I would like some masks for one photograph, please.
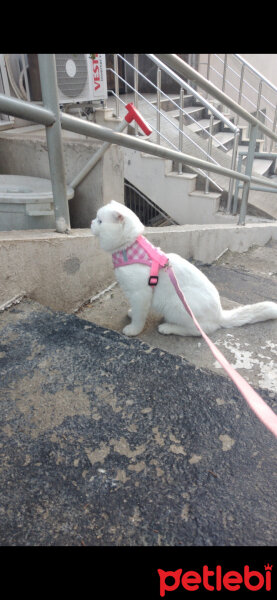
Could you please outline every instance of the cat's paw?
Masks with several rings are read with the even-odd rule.
[[[168,323],[163,323],[159,325],[158,328],[159,333],[166,335],[171,334],[172,332],[172,326]]]
[[[129,336],[134,336],[138,335],[141,331],[142,330],[136,327],[132,324],[125,326],[122,332],[124,335]]]

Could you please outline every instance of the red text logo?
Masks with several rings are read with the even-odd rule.
[[[100,68],[98,54],[96,54],[93,60],[93,73],[94,85],[94,89],[95,91],[99,89],[100,87]]]
[[[160,596],[164,597],[166,592],[171,592],[177,590],[181,585],[185,591],[196,591],[203,588],[209,591],[220,591],[225,589],[229,591],[238,591],[243,584],[249,591],[257,591],[263,588],[266,591],[271,591],[271,575],[272,565],[268,564],[264,566],[264,574],[256,570],[251,570],[248,565],[244,565],[243,573],[233,570],[228,571],[223,574],[221,565],[217,565],[215,570],[210,570],[207,564],[203,566],[202,572],[191,570],[187,571],[182,574],[182,568],[175,571],[166,571],[158,569],[160,581]]]

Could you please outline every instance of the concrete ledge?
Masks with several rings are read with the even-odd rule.
[[[52,309],[57,310],[71,311],[80,306],[82,302],[101,290],[114,280],[114,276],[110,257],[99,249],[97,240],[91,234],[89,229],[77,229],[66,235],[47,230],[20,231],[0,232],[0,262],[1,266],[0,279],[0,305],[23,292],[29,297]]]
[[[171,226],[160,228],[147,228],[145,233],[151,242],[155,245],[159,246],[166,252],[173,252],[179,254],[185,258],[192,258],[203,262],[209,264],[215,260],[227,249],[237,252],[246,252],[252,245],[263,246],[271,239],[277,240],[277,222],[275,223],[251,223],[241,226],[230,224],[190,225],[178,226]]]
[[[91,235],[90,229],[74,229],[68,235],[60,234],[52,230],[41,230],[0,232],[0,305],[4,304],[14,297],[24,293],[29,297],[55,310],[71,311],[79,307],[83,302],[104,289],[114,281],[111,257],[100,249],[96,238]],[[166,252],[175,252],[186,258],[191,258],[210,264],[215,260],[227,249],[238,252],[246,252],[252,245],[263,246],[271,239],[277,240],[277,223],[251,223],[241,227],[232,224],[172,226],[161,228],[146,228],[145,233],[151,242],[160,247]]]

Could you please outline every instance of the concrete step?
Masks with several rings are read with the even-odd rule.
[[[195,105],[191,106],[184,107],[183,121],[185,125],[193,124],[192,118],[196,121],[200,121],[198,120],[203,117],[205,113],[205,109],[204,107],[194,106]],[[166,111],[168,112],[167,116],[172,119],[175,119],[179,121],[180,115],[180,113],[178,109],[175,108],[171,110]]]
[[[160,103],[161,110],[165,111],[169,111],[177,109],[176,108],[176,103],[179,107],[180,103],[180,97],[179,95],[174,97],[174,96],[170,99],[162,99]],[[193,95],[187,94],[185,94],[183,100],[183,107],[185,107],[193,104],[194,100],[194,99]],[[156,100],[152,103],[155,105],[157,104]]]
[[[208,135],[210,126],[210,119],[205,118],[207,119],[199,119],[197,123],[193,123],[188,125],[188,127],[191,131],[204,135],[205,137]],[[221,121],[215,119],[213,123],[213,129],[212,133],[214,136],[214,134],[219,132],[221,127]]]
[[[190,106],[185,107],[185,109],[186,113],[190,116],[186,116],[186,114],[184,114],[183,119],[185,124],[191,124],[192,122],[193,121],[189,118],[192,117],[196,120],[198,120],[204,117],[206,109],[204,107],[192,105]]]
[[[234,134],[231,132],[226,131],[222,132],[222,131],[213,136],[217,139],[212,141],[213,145],[214,146],[226,152],[232,148],[234,139]],[[224,145],[226,149],[225,151],[221,146]]]
[[[216,223],[215,215],[219,209],[220,205],[221,197],[221,193],[213,192],[205,193],[202,191],[197,189],[189,193],[189,197],[193,199],[197,203],[198,207],[197,216],[197,222],[205,224],[206,223]],[[193,223],[193,215],[192,220],[189,214],[187,223]]]
[[[268,175],[273,164],[273,160],[268,160],[257,158],[253,160],[253,171],[258,174],[263,176],[267,176]]]
[[[28,209],[28,207],[26,207],[26,212],[28,215],[29,216],[37,217],[46,216],[54,216],[54,210],[38,210]]]

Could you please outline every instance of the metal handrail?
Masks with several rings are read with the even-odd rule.
[[[203,101],[204,106],[208,108],[214,114],[234,132],[238,129],[216,109],[208,103],[192,88],[176,76],[172,71],[172,78],[180,80],[180,88],[185,89],[195,96],[195,98],[202,102]],[[158,87],[142,73],[121,55],[117,55],[138,74],[155,88],[158,93]],[[183,135],[189,139],[201,150],[206,154],[208,154],[199,146],[173,122],[166,115],[162,114],[163,118],[172,124],[174,128],[178,130]],[[191,121],[199,126],[203,131],[207,131],[204,127],[187,112],[183,106],[182,111]],[[118,75],[119,78],[135,91],[135,93],[152,105],[155,110],[160,110],[144,98],[144,96],[137,91],[136,87],[134,88],[127,82],[123,78]],[[179,105],[163,91],[159,89],[163,96],[169,100],[173,105],[180,110]],[[165,71],[169,74],[170,69],[169,69],[159,61],[159,68]],[[218,144],[225,150],[227,149],[223,144],[218,141]],[[155,55],[145,55],[150,58]],[[211,160],[216,160],[211,157],[210,157]],[[110,67],[108,70],[113,71]],[[210,136],[214,139],[214,136]]]
[[[181,152],[167,148],[146,140],[140,139],[130,135],[113,131],[112,129],[60,112],[60,124],[63,129],[83,135],[135,149],[150,154],[184,163],[193,166],[202,168],[232,178],[247,182],[259,183],[271,188],[277,188],[277,186],[268,181],[264,178],[256,176],[249,176],[227,168]],[[7,97],[0,93],[0,109],[5,109],[5,113],[24,118],[28,115],[44,125],[46,114],[48,119],[51,117],[51,125],[56,119],[52,111],[32,103],[14,98]]]
[[[260,80],[258,95],[258,100],[256,104],[248,97],[242,93],[240,96],[255,108],[257,112],[262,113],[263,117],[272,123],[274,123],[274,121],[260,109],[259,105],[262,98],[270,107],[274,109],[276,108],[276,104],[274,104],[265,96],[261,92],[261,86],[263,82],[269,85],[270,82],[264,77],[253,67],[251,69],[248,67],[252,66],[246,61],[242,58],[243,68],[247,66]],[[230,65],[227,65],[228,70],[239,78],[241,83],[242,78],[242,74],[237,73]],[[246,86],[256,93],[257,93],[257,89],[250,84],[245,77],[243,81]],[[209,68],[222,78],[224,76],[212,66]],[[239,91],[229,80],[228,82],[229,86],[232,87],[235,91]],[[220,62],[225,63],[218,55],[214,55]],[[272,84],[270,86],[273,90],[277,92],[277,88]],[[239,60],[240,60],[239,55],[232,55]],[[227,79],[224,80],[227,82]]]
[[[254,67],[250,68],[252,66],[248,62],[241,58],[240,57],[240,56],[235,54],[234,56],[243,62],[243,64],[249,68],[253,73],[259,77],[260,81],[264,82],[265,83],[275,91],[277,92],[277,88],[272,84],[262,75],[257,71]],[[241,75],[234,70],[230,65],[228,65],[228,69],[240,79]],[[270,102],[266,97],[261,94],[261,98],[263,98],[271,107],[275,108],[275,105]],[[245,79],[244,83],[252,90],[256,92],[257,90]],[[211,70],[212,69],[219,75],[221,75],[215,68],[211,66]],[[249,100],[250,99],[245,96],[244,96],[249,102],[255,106],[255,104]],[[218,55],[214,55],[222,62],[224,62]],[[237,90],[229,81],[228,84],[233,87]]]
[[[158,67],[157,80],[157,86],[142,73],[138,69],[137,55],[134,55],[134,65],[123,56],[119,54],[114,57],[114,70],[110,67],[107,69],[114,74],[117,91],[113,92],[116,97],[116,116],[119,116],[119,109],[118,84],[119,79],[127,85],[135,95],[135,105],[139,97],[154,109],[157,113],[157,130],[152,126],[157,133],[157,139],[159,142],[160,136],[170,145],[176,148],[178,147],[171,142],[161,133],[160,122],[160,116],[179,132],[179,150],[182,150],[182,136],[187,139],[202,153],[211,161],[216,164],[219,164],[211,154],[212,144],[208,144],[208,151],[198,144],[189,134],[184,131],[179,122],[179,128],[168,116],[161,112],[158,100],[160,93],[179,109],[180,117],[184,114],[201,129],[202,129],[209,138],[216,140],[217,146],[223,148],[226,152],[227,148],[221,142],[212,135],[212,128],[206,129],[188,113],[183,106],[179,105],[162,90],[158,80],[159,71],[163,70],[169,77],[177,82],[180,86],[180,93],[185,90],[210,111],[211,115],[215,116],[234,133],[235,137],[231,162],[231,168],[235,167],[238,142],[238,138],[240,131],[231,121],[216,108],[206,100],[193,88],[183,80],[166,65],[159,60],[155,55],[151,54],[145,55]],[[138,91],[138,74],[153,87],[157,92],[157,107],[141,94]],[[118,57],[133,70],[135,75],[134,87],[121,76],[118,72]],[[206,182],[205,187],[206,193],[208,193],[208,182],[211,182],[215,188],[222,192],[222,188],[217,182],[210,178],[209,174],[193,169],[205,178]],[[232,194],[233,182],[231,181],[229,187],[228,196],[227,211],[229,208]],[[180,168],[177,172],[181,173]]]
[[[277,141],[277,134],[267,127],[260,121],[228,96],[203,76],[191,67],[175,54],[159,54],[160,59],[183,76],[195,81],[200,87],[210,94],[225,106],[229,108],[234,112],[240,116],[251,125],[258,126],[260,130],[273,140]]]
[[[235,133],[238,129],[230,120],[211,104],[193,88],[190,86],[182,79],[171,69],[154,54],[146,54],[153,62],[179,84],[181,88],[186,89],[191,94],[199,101],[215,116],[219,119]]]
[[[168,159],[194,167],[221,174],[232,179],[243,181],[248,188],[253,182],[277,191],[277,185],[262,177],[253,176],[251,172],[241,173],[178,151],[167,148],[142,139],[119,132],[114,131],[109,128],[87,121],[59,111],[55,65],[54,55],[39,55],[39,62],[42,85],[43,102],[50,108],[42,107],[29,102],[10,97],[0,94],[0,109],[6,114],[23,118],[27,117],[46,126],[49,158],[57,231],[61,233],[67,233],[69,229],[68,208],[68,202],[66,196],[66,188],[64,162],[61,141],[61,128],[66,130],[140,151],[152,155]],[[203,84],[203,77],[186,64],[182,69],[189,74],[191,79],[195,78]],[[245,212],[248,203],[243,197],[239,223],[244,225]],[[230,102],[227,96],[221,93],[215,88],[217,96],[226,99]],[[216,87],[205,81],[205,87],[210,90]],[[253,118],[254,130],[261,124]],[[175,55],[171,55],[172,61],[176,65]],[[276,139],[277,135],[270,134]],[[243,115],[248,112],[243,110]]]
[[[233,132],[240,131],[216,109],[208,103],[192,88],[172,72],[172,78],[176,80],[177,77],[180,81],[180,88],[185,89],[192,94],[210,110],[230,128]],[[207,155],[207,153],[191,138],[187,135],[170,119],[166,115],[162,114],[158,107],[156,107],[137,91],[137,86],[134,87],[122,77],[116,74],[118,78],[125,82],[125,84],[133,90],[136,97],[139,96],[150,105],[158,112],[178,131],[187,138],[200,150]],[[180,106],[141,72],[121,55],[117,55],[136,72],[136,75],[139,75],[153,87],[154,87],[156,91],[162,93],[164,97],[168,99],[173,105],[180,110]],[[208,131],[183,108],[181,110],[193,123],[198,125],[200,129],[206,132]],[[170,69],[161,63],[160,68],[169,74]],[[225,146],[217,140],[218,145],[227,150]],[[109,68],[106,69],[114,73],[113,69]],[[210,156],[210,160],[216,161]],[[155,55],[145,55],[150,57]],[[210,136],[214,139],[214,136]]]
[[[73,116],[62,112],[60,116],[61,123],[61,127],[66,130],[77,133],[104,141],[109,141],[124,147],[131,148],[149,154],[172,160],[207,170],[236,179],[247,182],[259,183],[271,188],[274,187],[277,189],[277,184],[274,185],[265,178],[239,173],[237,171],[211,163],[190,155],[155,144],[147,140],[140,139],[131,135],[114,131],[111,129]],[[1,107],[1,95],[0,97],[0,109]]]
[[[120,79],[123,82],[134,92],[136,99],[139,97],[160,115],[168,122],[182,135],[186,138],[202,153],[208,157],[208,159],[216,164],[220,164],[211,156],[211,153],[206,152],[201,146],[186,133],[178,127],[179,126],[165,115],[160,112],[158,107],[157,107],[146,98],[134,87],[121,76],[119,75],[118,71],[110,67],[106,69],[115,75],[116,80]],[[209,181],[222,193],[223,189],[219,184],[209,177],[209,175],[200,169],[193,169],[197,174],[202,175],[205,179]],[[168,144],[177,149],[177,146],[151,124],[151,128],[165,140]],[[113,94],[116,99],[116,116],[119,116],[119,102],[124,103],[116,91],[108,90]],[[117,55],[121,58],[146,80],[157,89],[157,88],[145,75],[141,73],[130,63],[126,59],[120,55]],[[163,95],[179,108],[180,108],[168,95],[162,92]],[[193,122],[198,123],[192,117]],[[223,144],[219,143],[224,149]],[[183,110],[188,116],[189,116],[187,112]]]
[[[277,118],[277,87],[239,54],[229,55],[236,60],[236,66],[241,67],[239,74],[228,62],[228,54],[225,54],[224,61],[218,54],[212,55],[216,58],[223,64],[223,73],[220,73],[215,67],[211,65],[211,55],[209,54],[207,63],[200,64],[207,64],[207,78],[210,79],[210,72],[214,72],[220,77],[222,77],[222,91],[225,91],[225,85],[226,83],[239,94],[238,102],[240,105],[242,99],[254,108],[257,117],[261,114],[262,120],[273,132],[276,130]],[[239,88],[236,88],[226,77],[227,70],[239,78]],[[257,93],[257,99],[256,103],[252,101],[249,96],[241,91],[244,84],[253,93]],[[259,84],[255,87],[249,82],[245,74],[247,68],[257,79]],[[262,91],[263,86],[264,87],[275,94],[275,102],[270,100],[267,93]],[[260,109],[261,102],[265,103],[269,111]],[[271,137],[269,150],[273,150],[273,140]],[[270,136],[265,132],[265,144],[267,144],[267,140]],[[238,123],[238,115],[237,120]]]
[[[277,92],[277,87],[271,82],[254,67],[240,55],[238,54],[234,54],[235,57],[241,62],[245,65],[246,65],[249,70],[250,70],[255,74],[261,79],[270,87],[276,92]]]
[[[216,186],[219,191],[223,191],[223,189],[212,179],[204,172],[200,169],[193,169],[196,173],[201,175],[208,179],[214,186]],[[186,134],[182,132],[184,136],[188,138],[193,144],[211,160],[216,164],[219,164],[200,146],[195,142]],[[157,133],[171,146],[176,149],[179,148],[172,142],[163,134],[159,131],[151,124],[151,128]],[[157,111],[157,108],[143,96],[138,92],[137,94]],[[163,115],[169,123],[173,125],[179,132],[181,130],[169,119]],[[126,104],[118,96],[117,100],[121,101],[124,106]],[[113,90],[108,90],[116,97],[117,97]],[[128,85],[134,90],[134,89],[129,83]],[[113,73],[113,69],[108,69],[111,70]],[[122,78],[123,82],[125,80]]]
[[[34,122],[42,124],[46,126],[51,126],[56,120],[54,113],[50,110],[44,107],[28,102],[19,99],[14,97],[6,96],[0,93],[1,101],[1,111],[5,114],[9,114],[16,117],[27,119]]]

